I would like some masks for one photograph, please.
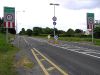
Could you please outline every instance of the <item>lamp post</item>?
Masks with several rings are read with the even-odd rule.
[[[18,25],[17,16],[19,12],[26,12],[24,10],[22,11],[16,11],[16,33],[18,33]]]
[[[54,28],[54,38],[55,36],[55,28],[56,22],[55,22],[57,19],[55,16],[55,6],[59,6],[60,5],[56,3],[54,4],[55,3],[51,3],[49,4],[54,6],[54,17],[52,18],[54,22],[53,22]]]
[[[18,46],[19,48],[19,43],[18,32],[18,25],[17,16],[19,12],[26,12],[24,10],[22,11],[16,11],[16,30],[18,42]]]

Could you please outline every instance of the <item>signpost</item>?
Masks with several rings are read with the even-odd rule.
[[[55,17],[55,6],[59,6],[59,4],[55,3],[57,4],[51,3],[49,4],[54,6],[54,17],[52,18],[54,27],[54,38],[55,36],[55,28],[57,17]]]
[[[56,35],[54,36],[55,40],[58,40],[58,36]]]
[[[11,7],[4,7],[4,27],[7,28],[14,28],[15,26],[15,8]]]
[[[58,18],[54,16],[52,19],[54,21],[58,20],[56,19]]]
[[[56,22],[54,20],[53,25],[56,25]]]
[[[92,35],[92,42],[93,44],[93,40],[94,36],[93,34],[94,24],[94,13],[87,13],[87,29],[88,29],[91,31]]]
[[[8,44],[8,28],[15,28],[15,8],[11,7],[4,7],[4,26],[6,29],[6,40]]]

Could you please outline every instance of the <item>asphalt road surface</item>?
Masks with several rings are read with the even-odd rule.
[[[92,46],[83,44],[68,42],[61,42],[57,45],[51,44],[48,43],[47,40],[40,39],[29,37],[19,37],[23,39],[24,39],[26,43],[29,47],[30,49],[30,53],[32,48],[33,49],[34,48],[40,52],[54,63],[58,66],[64,71],[70,75],[100,75],[100,47]],[[58,74],[53,74],[56,75]],[[20,45],[20,42],[19,43]]]

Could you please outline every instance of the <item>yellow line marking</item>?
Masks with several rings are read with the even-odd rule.
[[[44,61],[46,59],[40,59],[40,61]]]
[[[49,75],[49,74],[41,62],[40,62],[33,49],[31,49],[32,52],[35,58],[42,69],[45,75]]]
[[[68,75],[68,73],[67,73],[61,69],[61,68],[56,65],[50,60],[37,50],[34,48],[32,49],[34,50],[38,53],[51,64],[64,75]]]
[[[38,55],[40,54],[35,54]]]
[[[49,71],[56,69],[55,68],[55,67],[51,67],[46,70]]]
[[[54,64],[54,63],[44,56],[44,55],[34,48],[32,49],[31,50],[35,58],[42,69],[45,74],[45,75],[49,75],[49,74],[43,65],[39,60],[34,51],[35,50],[37,52],[45,59],[57,69],[64,75],[68,75],[68,73],[67,73],[61,69],[61,68]],[[29,43],[24,39],[27,44]]]

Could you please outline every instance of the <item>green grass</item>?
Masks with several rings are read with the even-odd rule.
[[[46,36],[32,36],[35,38],[42,38],[46,39],[48,37]]]
[[[94,39],[94,44],[100,46],[100,39]]]
[[[57,40],[61,40],[71,42],[86,42],[89,43],[87,42],[92,43],[92,38],[85,38],[73,37],[58,37],[60,38]],[[94,45],[96,45],[100,46],[100,39],[95,39],[94,37]],[[47,36],[43,37],[39,36],[35,36],[35,38],[43,38],[47,39]],[[53,40],[53,37],[51,37],[51,40]],[[33,35],[33,37],[34,37],[34,36]]]
[[[70,41],[77,42],[84,42],[82,41],[87,42],[91,42],[91,38],[84,38],[72,37],[59,37],[59,40],[69,41],[70,43]]]
[[[72,37],[59,37],[59,40],[67,41],[72,42],[87,42],[92,43],[92,38],[84,38]],[[96,45],[100,46],[100,39],[94,39],[94,45]]]
[[[17,49],[10,44],[7,44],[5,39],[5,35],[0,33],[0,75],[16,75],[17,74],[14,67],[14,56],[17,51]]]

